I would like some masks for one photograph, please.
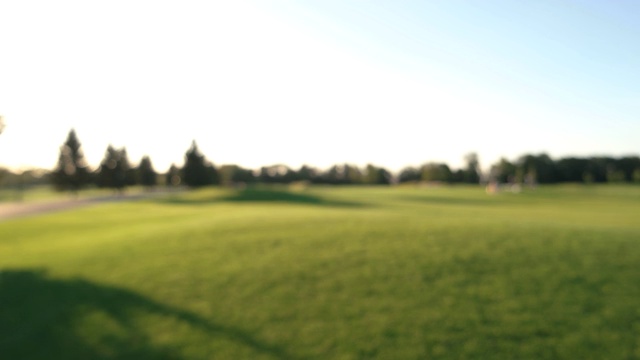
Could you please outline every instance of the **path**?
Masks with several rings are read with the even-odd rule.
[[[144,198],[147,198],[170,193],[171,192],[159,191],[157,192],[143,193],[116,195],[103,196],[87,198],[71,199],[49,201],[33,202],[18,202],[0,203],[0,221],[15,218],[25,217],[66,210],[107,202],[127,201]]]

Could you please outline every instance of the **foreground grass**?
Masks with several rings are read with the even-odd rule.
[[[480,188],[314,188],[299,192],[271,189],[240,191],[210,189],[153,200],[105,205],[74,211],[0,223],[0,355],[12,359],[92,358],[171,359],[246,358],[283,359],[421,359],[425,358],[552,359],[640,358],[640,220],[640,188],[628,186],[562,186],[488,197]]]

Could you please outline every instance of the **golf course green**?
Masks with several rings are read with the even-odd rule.
[[[0,359],[633,359],[640,358],[640,187],[631,185],[559,185],[488,195],[480,186],[314,187],[261,187],[238,190],[209,188],[133,201],[109,202],[66,211],[0,221]]]

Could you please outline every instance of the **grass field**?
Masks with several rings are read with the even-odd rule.
[[[275,188],[239,191],[208,189],[144,201],[98,205],[84,209],[0,222],[0,359],[528,359],[640,359],[640,186],[564,186],[491,196],[477,187],[403,188],[313,188],[297,191]]]

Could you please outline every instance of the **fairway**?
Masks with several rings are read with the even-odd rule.
[[[0,222],[0,359],[633,359],[640,357],[640,186],[591,186],[567,185],[528,189],[519,194],[501,193],[491,196],[479,187],[313,187],[309,188],[265,187],[242,190],[211,188],[150,199],[104,204],[34,217]]]

